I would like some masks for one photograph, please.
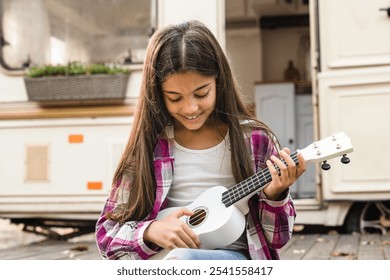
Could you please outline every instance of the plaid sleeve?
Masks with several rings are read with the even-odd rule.
[[[117,205],[121,204],[122,198],[120,197],[126,197],[122,190],[126,190],[123,184],[129,183],[123,180],[113,187],[100,216],[97,222],[95,234],[96,236],[96,242],[99,250],[103,258],[108,259],[147,259],[156,252],[151,249],[144,243],[143,236],[144,231],[153,220],[147,221],[129,221],[122,225],[119,223],[106,218],[106,213],[109,213],[113,211]]]
[[[274,249],[282,248],[289,240],[291,236],[296,214],[295,208],[289,192],[286,192],[285,200],[275,201],[268,200],[263,192],[261,191],[258,197],[259,199],[258,204],[259,218],[261,227],[267,240],[268,246]],[[263,131],[256,130],[252,132],[252,138],[251,138],[255,163],[257,171],[263,168],[266,168],[266,160],[270,158],[271,155],[278,155],[278,150],[274,143]]]
[[[158,252],[156,251],[160,249],[157,245],[153,245],[153,248],[147,246],[143,238],[144,232],[149,225],[154,221],[160,209],[163,205],[165,196],[169,190],[172,181],[173,163],[174,158],[170,156],[170,142],[165,139],[160,139],[155,149],[154,156],[154,164],[156,179],[156,195],[153,209],[146,219],[139,221],[129,221],[122,225],[117,222],[107,219],[105,214],[111,212],[117,207],[128,201],[129,189],[131,186],[131,179],[126,177],[113,186],[100,217],[97,222],[96,227],[96,239],[97,245],[102,256],[107,259],[147,259]]]
[[[261,192],[260,196],[259,205],[259,215],[261,222],[262,228],[264,232],[265,236],[270,247],[274,249],[279,249],[283,247],[289,241],[291,237],[296,214],[294,205],[289,193],[284,200],[278,201],[273,201],[266,199],[264,193]]]

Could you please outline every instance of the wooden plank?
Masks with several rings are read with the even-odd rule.
[[[318,237],[318,234],[311,234],[309,235],[297,235],[293,242],[281,255],[281,259],[284,260],[298,260],[302,259],[305,255],[311,248],[315,242]]]
[[[101,257],[100,253],[96,250],[97,251],[91,250],[86,253],[78,254],[76,254],[73,258],[73,259],[78,260],[103,260],[102,255]]]
[[[95,260],[102,259],[96,246],[95,242],[85,242],[71,243],[64,241],[59,241],[49,240],[44,242],[34,243],[30,245],[14,248],[8,250],[0,251],[0,259],[7,260],[51,260],[68,259],[72,259]]]
[[[381,241],[381,236],[378,234],[369,234],[365,235],[361,235],[358,254],[357,257],[360,260],[383,260],[384,258]]]
[[[334,249],[339,238],[339,235],[333,234],[329,234],[327,235],[321,235],[315,239],[315,242],[308,253],[303,257],[303,260],[325,260],[329,259]]]
[[[26,257],[26,256],[22,258],[25,260],[59,260],[70,259],[69,254],[69,248],[67,244],[52,244],[49,246],[45,246],[45,249],[40,251],[39,254]]]
[[[46,246],[46,250],[41,252],[40,254],[35,256],[31,256],[31,258],[23,258],[26,259],[52,260],[69,260],[73,259],[78,260],[91,260],[98,259],[99,254],[96,247],[95,243],[80,243],[74,244],[65,242],[60,244],[53,244]]]
[[[390,233],[385,234],[387,235],[382,235],[381,238],[381,243],[383,248],[384,258],[385,260],[389,260],[390,258]]]
[[[48,252],[53,255],[59,255],[56,253],[66,249],[67,245],[65,241],[48,240],[43,242],[34,243],[28,246],[14,248],[7,250],[1,252],[0,259],[8,260],[29,259],[41,259],[40,256],[44,255]],[[47,259],[55,259],[54,257]]]
[[[92,241],[90,242],[81,242],[74,244],[72,244],[71,248],[67,251],[69,259],[82,260],[102,260],[102,258],[95,242],[96,241]],[[81,250],[78,249],[83,249]]]
[[[339,259],[350,260],[357,259],[357,257],[359,246],[360,235],[356,234],[349,235],[341,234],[334,250],[331,254],[330,259],[335,260],[341,260]]]

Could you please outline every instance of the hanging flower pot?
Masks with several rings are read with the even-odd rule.
[[[30,101],[42,102],[59,101],[72,101],[95,100],[120,99],[124,99],[126,95],[127,85],[129,77],[129,70],[118,68],[112,68],[102,65],[93,65],[85,67],[79,64],[70,64],[67,66],[57,66],[33,67],[29,69],[27,77],[24,78],[27,94]]]

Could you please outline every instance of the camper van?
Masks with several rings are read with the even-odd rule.
[[[336,226],[347,231],[377,231],[385,234],[390,222],[390,175],[386,168],[390,150],[387,146],[390,139],[390,127],[387,123],[390,118],[390,38],[387,34],[390,26],[390,0],[125,0],[30,0],[0,0],[0,217],[35,228],[73,227],[81,229],[93,226],[101,211],[111,186],[112,177],[130,131],[141,81],[143,63],[148,40],[155,30],[172,23],[195,18],[209,26],[226,52],[246,102],[256,116],[266,122],[276,133],[282,145],[294,150],[305,148],[340,131],[348,135],[353,145],[353,153],[327,160],[325,169],[320,163],[309,164],[307,171],[291,189],[297,210],[296,224]],[[67,75],[63,84],[57,84],[52,76],[39,78],[43,83],[37,85],[25,75],[33,66],[68,65],[75,62],[85,64],[102,63],[128,70],[128,74],[111,86],[110,76],[96,75],[97,81],[88,82]],[[101,96],[93,97],[87,93],[86,83],[91,83],[94,87],[91,94],[101,92]]]

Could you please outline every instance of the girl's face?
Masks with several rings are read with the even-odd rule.
[[[167,109],[169,113],[175,120],[175,125],[180,125],[189,130],[198,130],[207,122],[215,107],[216,103],[216,79],[212,76],[205,76],[193,71],[192,71],[170,75],[162,84],[163,98]]]

